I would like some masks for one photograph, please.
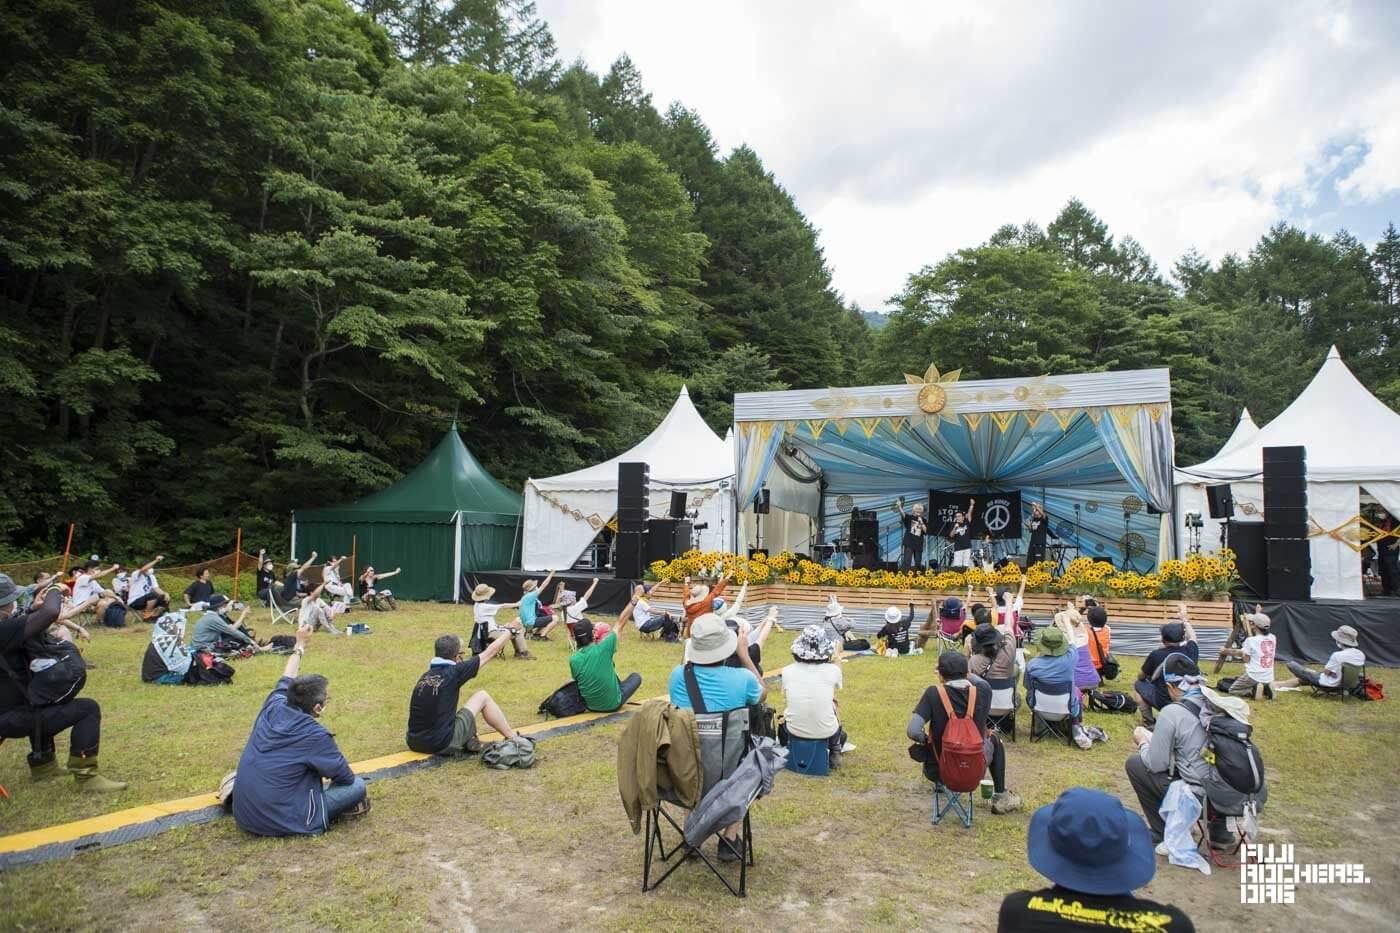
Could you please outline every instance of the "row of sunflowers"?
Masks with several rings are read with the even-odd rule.
[[[967,587],[1018,586],[1023,572],[1013,564],[998,568],[970,568],[964,571],[948,570],[895,571],[829,567],[786,552],[770,556],[759,553],[751,558],[724,552],[691,550],[671,561],[652,562],[647,578],[663,582],[680,582],[686,578],[711,579],[725,573],[740,583],[782,583],[821,586],[957,591]],[[1111,564],[1086,558],[1074,559],[1059,573],[1054,562],[1040,562],[1026,569],[1026,589],[1031,592],[1066,593],[1152,599],[1209,599],[1228,592],[1238,579],[1235,555],[1226,548],[1214,554],[1196,554],[1184,560],[1169,560],[1150,573],[1117,569]]]

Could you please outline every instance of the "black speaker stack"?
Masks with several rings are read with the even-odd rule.
[[[690,521],[670,518],[648,520],[645,547],[647,564],[659,560],[671,561],[689,549],[691,544],[692,525]]]
[[[619,578],[639,579],[643,576],[646,554],[645,536],[649,519],[649,465],[641,462],[623,462],[618,464],[618,529],[614,552],[614,573]]]
[[[851,513],[849,542],[852,564],[857,569],[877,569],[881,566],[879,552],[879,523],[875,512],[852,509]]]
[[[1277,600],[1310,600],[1312,582],[1307,501],[1306,450],[1303,446],[1263,447],[1264,536],[1267,559],[1266,577],[1269,598]]]

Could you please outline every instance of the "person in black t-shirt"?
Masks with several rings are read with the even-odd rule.
[[[212,569],[206,566],[199,569],[195,578],[183,593],[187,606],[193,607],[197,603],[207,603],[214,594],[215,590],[212,580]]]
[[[258,557],[258,569],[256,575],[256,585],[255,592],[265,605],[269,604],[271,600],[271,590],[277,581],[273,560],[267,557],[265,549],[260,549]]]
[[[1045,555],[1049,530],[1049,519],[1042,503],[1034,503],[1032,513],[1028,521],[1028,526],[1030,531],[1026,562],[1027,567],[1045,560]]]
[[[924,554],[924,544],[928,526],[923,503],[916,503],[912,508],[912,514],[905,514],[903,499],[896,499],[895,507],[901,517],[903,528],[903,541],[899,569],[904,570],[920,570],[923,564]]]
[[[1020,797],[1007,789],[1005,780],[1006,758],[1003,745],[995,731],[989,732],[987,726],[992,690],[985,680],[969,673],[969,659],[959,652],[950,650],[939,655],[937,667],[941,686],[931,686],[924,692],[906,727],[906,735],[911,741],[928,749],[923,765],[925,777],[937,784],[939,780],[938,757],[942,749],[942,739],[949,720],[940,692],[945,691],[955,716],[965,717],[968,707],[969,688],[975,688],[976,696],[972,717],[983,738],[983,750],[994,788],[991,807],[993,813],[1000,815],[1020,809],[1022,802]]]
[[[971,527],[975,512],[975,499],[970,499],[968,508],[966,512],[959,512],[955,514],[949,534],[953,547],[953,566],[966,568],[972,566],[971,545]]]
[[[1154,711],[1162,709],[1172,701],[1161,675],[1163,662],[1172,654],[1182,654],[1199,664],[1199,648],[1195,632],[1189,621],[1184,603],[1178,603],[1178,620],[1164,624],[1160,631],[1163,646],[1152,651],[1146,658],[1134,684],[1140,715],[1149,726],[1153,720]]]
[[[1027,837],[1028,858],[1032,867],[1055,885],[1035,892],[1017,891],[1006,896],[999,911],[997,933],[1035,933],[1039,931],[1134,930],[1167,933],[1195,933],[1191,920],[1178,908],[1131,895],[1154,877],[1156,865],[1151,837],[1142,817],[1127,810],[1117,798],[1097,790],[1078,787],[1064,791],[1055,802],[1039,809],[1032,816]]]
[[[438,637],[434,646],[435,653],[426,672],[419,678],[411,694],[406,743],[411,750],[423,753],[455,756],[478,751],[481,745],[477,737],[477,717],[508,740],[527,739],[514,731],[497,704],[484,689],[475,693],[458,709],[461,686],[478,674],[481,668],[498,654],[510,638],[509,629],[496,629],[495,637],[478,655],[464,659],[463,639],[453,634]]]
[[[891,606],[884,612],[885,624],[877,634],[877,638],[886,638],[887,648],[893,648],[901,655],[907,655],[910,650],[910,627],[914,618],[915,610],[913,603],[909,603],[909,614],[902,618],[897,607]]]

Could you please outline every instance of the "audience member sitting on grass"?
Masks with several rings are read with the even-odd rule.
[[[1197,793],[1209,799],[1214,814],[1208,825],[1211,845],[1229,847],[1235,840],[1226,823],[1227,817],[1241,816],[1248,798],[1225,782],[1203,755],[1208,737],[1200,718],[1209,698],[1202,688],[1202,678],[1196,662],[1185,654],[1174,654],[1164,661],[1161,677],[1171,701],[1161,709],[1152,730],[1137,726],[1131,738],[1138,750],[1125,761],[1125,770],[1151,829],[1154,845],[1163,842],[1165,823],[1159,811],[1171,783],[1178,779],[1186,781]],[[1268,798],[1266,788],[1254,799],[1261,805]],[[1228,698],[1242,707],[1247,718],[1248,708],[1239,698]]]
[[[517,604],[517,614],[528,636],[547,641],[549,634],[559,622],[552,612],[542,610],[540,604],[540,596],[553,578],[555,571],[550,570],[542,583],[531,578],[522,582],[522,595]]]
[[[32,655],[48,657],[46,631],[61,614],[64,591],[60,585],[51,585],[36,595],[28,614],[14,611],[20,590],[8,576],[0,573],[0,738],[29,738],[31,750],[27,759],[32,781],[44,781],[72,772],[78,789],[87,792],[113,792],[125,789],[126,783],[109,780],[98,773],[101,709],[96,701],[75,695],[81,680],[65,700],[31,706],[32,679],[28,675]],[[70,728],[70,753],[66,772],[56,761],[54,736]]]
[[[213,571],[209,566],[200,567],[194,579],[182,593],[188,608],[197,609],[207,604],[216,591],[212,582]]]
[[[1069,708],[1073,723],[1079,723],[1081,716],[1080,694],[1074,685],[1077,654],[1069,644],[1064,632],[1060,627],[1051,625],[1045,628],[1039,639],[1040,654],[1026,664],[1023,681],[1026,692],[1026,702],[1033,710],[1037,704],[1036,694],[1039,689],[1051,694],[1069,693]]]
[[[258,568],[256,572],[256,578],[255,593],[265,606],[270,604],[272,589],[277,583],[274,561],[266,555],[266,549],[260,549],[258,556]]]
[[[181,685],[186,682],[192,663],[192,653],[185,643],[186,615],[184,611],[166,613],[153,624],[150,639],[142,663],[141,676],[142,682],[166,685]]]
[[[499,630],[507,631],[512,641],[515,658],[523,660],[536,660],[529,651],[522,626],[518,620],[503,624],[497,623],[496,618],[501,609],[515,607],[518,603],[496,603],[490,601],[496,589],[485,583],[479,583],[472,592],[474,626],[470,648],[479,653],[495,638]]]
[[[684,662],[673,669],[667,686],[672,706],[696,711],[686,681],[687,668],[692,671],[705,713],[723,713],[762,702],[767,693],[767,687],[752,670],[727,666],[726,662],[748,638],[748,622],[739,622],[739,632],[732,631],[724,619],[713,613],[705,613],[695,619],[686,642]],[[739,836],[743,822],[737,822],[725,828],[718,846],[718,857],[723,861],[738,861],[743,851],[743,842]],[[748,660],[747,652],[741,652],[744,660]]]
[[[778,606],[770,606],[762,622],[756,626],[749,624],[740,648],[727,663],[733,667],[746,667],[761,679],[763,678],[762,659],[762,649],[776,624],[778,612]],[[741,620],[737,615],[737,607],[741,604],[741,600],[736,602],[735,607],[724,613],[719,613],[731,630],[738,633]]]
[[[929,640],[937,641],[940,635],[953,631],[956,627],[959,631],[968,619],[968,611],[964,600],[952,595],[938,602],[931,608],[925,621],[917,632],[915,647],[923,649]],[[968,594],[970,599],[971,586],[969,585]],[[888,621],[889,614],[888,609],[886,615]]]
[[[569,658],[570,672],[588,709],[594,712],[612,712],[618,710],[639,688],[642,682],[641,674],[634,672],[620,681],[614,663],[620,633],[627,619],[623,615],[618,621],[617,627],[596,639],[593,625],[586,620],[572,624],[572,633],[575,650]]]
[[[350,585],[343,582],[340,573],[340,565],[347,559],[346,555],[335,556],[322,567],[322,582],[326,593],[330,594],[337,603],[348,603],[354,596],[353,590]]]
[[[834,692],[843,687],[842,669],[831,661],[836,651],[836,644],[819,625],[806,626],[790,648],[795,661],[782,669],[781,675],[786,707],[780,733],[801,739],[827,742],[830,768],[834,769],[840,766],[842,752],[854,749],[839,721],[839,705]]]
[[[160,586],[154,569],[163,559],[163,555],[159,555],[130,574],[126,599],[127,607],[144,613],[154,611],[157,615],[169,607],[170,597]]]
[[[1336,688],[1342,684],[1344,664],[1362,668],[1365,664],[1365,654],[1358,648],[1358,634],[1354,628],[1348,625],[1343,625],[1331,633],[1338,650],[1333,651],[1321,672],[1315,671],[1298,662],[1290,660],[1285,662],[1293,677],[1277,683],[1275,690],[1297,690],[1302,684],[1311,687]]]
[[[914,604],[910,602],[908,615],[902,617],[897,607],[891,606],[886,609],[884,615],[884,625],[877,634],[877,638],[882,638],[886,640],[886,651],[892,649],[900,655],[907,655],[911,649],[910,638],[910,627],[913,621],[915,612]]]
[[[297,615],[298,626],[310,625],[314,631],[323,630],[332,635],[342,634],[332,621],[334,613],[329,605],[320,597],[324,590],[323,582],[300,598],[300,604]]]
[[[673,643],[680,641],[680,622],[669,613],[652,608],[648,597],[652,588],[648,585],[639,584],[634,587],[633,595],[628,607],[624,609],[623,615],[630,615],[639,633],[646,634],[659,634],[663,641]]]
[[[119,565],[115,564],[103,570],[98,559],[94,557],[86,561],[81,569],[76,573],[72,590],[72,597],[75,603],[84,604],[92,600],[99,601],[116,598],[117,594],[111,590],[103,587],[99,581],[104,577],[115,572]],[[40,582],[36,574],[35,584]]]
[[[500,653],[511,635],[506,629],[498,628],[489,644],[477,655],[464,659],[464,643],[458,635],[444,635],[435,640],[433,657],[426,672],[420,676],[411,695],[405,742],[411,750],[425,754],[456,756],[477,752],[481,749],[477,723],[478,717],[507,740],[534,741],[517,734],[498,705],[485,690],[478,690],[458,709],[461,687],[479,673],[481,668]]]
[[[235,621],[229,622],[229,616],[235,605],[224,594],[216,594],[207,602],[207,609],[197,622],[191,636],[191,648],[195,651],[206,651],[216,656],[238,654],[246,651],[256,654],[260,649],[244,625],[249,609],[245,604],[241,608],[241,613]]]
[[[561,590],[559,596],[559,607],[562,612],[562,620],[565,624],[572,638],[572,627],[579,623],[588,621],[586,615],[590,604],[590,600],[597,587],[599,579],[595,577],[580,599],[574,591],[568,590]]]
[[[296,634],[296,644],[276,685],[257,716],[239,762],[232,798],[232,809],[237,826],[248,832],[264,836],[310,835],[325,832],[336,818],[369,812],[365,781],[354,774],[331,734],[319,721],[330,698],[327,678],[317,674],[297,676],[312,628],[302,625]],[[322,779],[329,779],[331,785],[323,786]]]
[[[906,736],[916,744],[910,755],[923,763],[924,776],[936,784],[940,783],[938,759],[942,749],[942,739],[949,720],[945,698],[954,716],[961,718],[967,715],[970,688],[976,688],[972,717],[983,740],[983,753],[993,782],[992,813],[1001,815],[1021,808],[1021,798],[1006,788],[1006,755],[999,736],[987,728],[992,690],[985,680],[969,673],[968,659],[959,652],[948,650],[938,656],[937,671],[942,685],[926,688],[906,726]]]
[[[1262,612],[1262,606],[1256,604],[1254,612],[1240,614],[1240,623],[1246,635],[1240,648],[1221,648],[1220,659],[1232,658],[1244,661],[1245,673],[1236,677],[1222,680],[1221,686],[1233,695],[1261,700],[1274,698],[1274,667],[1277,643],[1276,637],[1271,633],[1271,618]]]
[[[723,596],[730,578],[727,573],[722,573],[713,587],[707,587],[700,583],[692,584],[690,576],[686,576],[683,581],[683,587],[686,593],[683,602],[684,622],[682,637],[688,639],[694,622],[702,615],[713,612],[713,599]]]
[[[1195,933],[1193,924],[1179,908],[1132,896],[1132,892],[1150,882],[1157,868],[1149,831],[1141,818],[1108,793],[1076,786],[1063,792],[1054,803],[1041,807],[1032,816],[1027,835],[1029,865],[1054,884],[1036,891],[1016,891],[1006,896],[999,911],[997,933],[1050,933],[1054,931],[1105,930],[1152,931],[1156,933]]]
[[[844,617],[844,609],[833,593],[824,610],[824,615],[821,627],[837,648],[838,655],[844,647],[852,629],[852,624]]]
[[[385,573],[377,573],[373,566],[367,566],[360,577],[360,599],[374,611],[388,611],[397,610],[398,604],[391,591],[386,589],[380,589],[379,584],[384,580],[395,576],[401,573],[402,567],[396,567],[393,571]]]
[[[1145,660],[1134,684],[1139,711],[1145,724],[1151,725],[1154,713],[1171,702],[1166,686],[1161,678],[1162,663],[1172,654],[1181,654],[1187,657],[1194,663],[1198,663],[1199,649],[1195,633],[1187,617],[1187,611],[1184,603],[1178,603],[1178,620],[1164,624],[1160,631],[1163,645],[1150,653]]]
[[[125,603],[129,591],[130,579],[130,574],[122,564],[118,561],[113,577],[111,590]]]
[[[1000,626],[1009,626],[1015,637],[1019,638],[1021,633],[1020,620],[1024,605],[1024,595],[1027,582],[1026,575],[1022,572],[1018,590],[1014,597],[1009,598],[1009,590],[1004,587],[994,589],[988,586],[988,594],[992,601],[992,610],[996,616],[994,623]]]

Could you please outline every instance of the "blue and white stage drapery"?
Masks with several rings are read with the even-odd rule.
[[[1163,370],[975,382],[935,382],[936,370],[928,381],[911,385],[739,395],[736,399],[737,477],[740,508],[747,507],[761,488],[783,444],[798,449],[822,469],[824,483],[823,540],[838,539],[852,505],[879,513],[885,559],[898,556],[900,527],[894,500],[925,501],[931,487],[963,492],[1021,489],[1026,517],[1035,501],[1044,501],[1055,535],[1085,556],[1102,557],[1123,566],[1125,547],[1138,570],[1155,567],[1161,518],[1147,509],[1171,513],[1173,451],[1167,371]]]

